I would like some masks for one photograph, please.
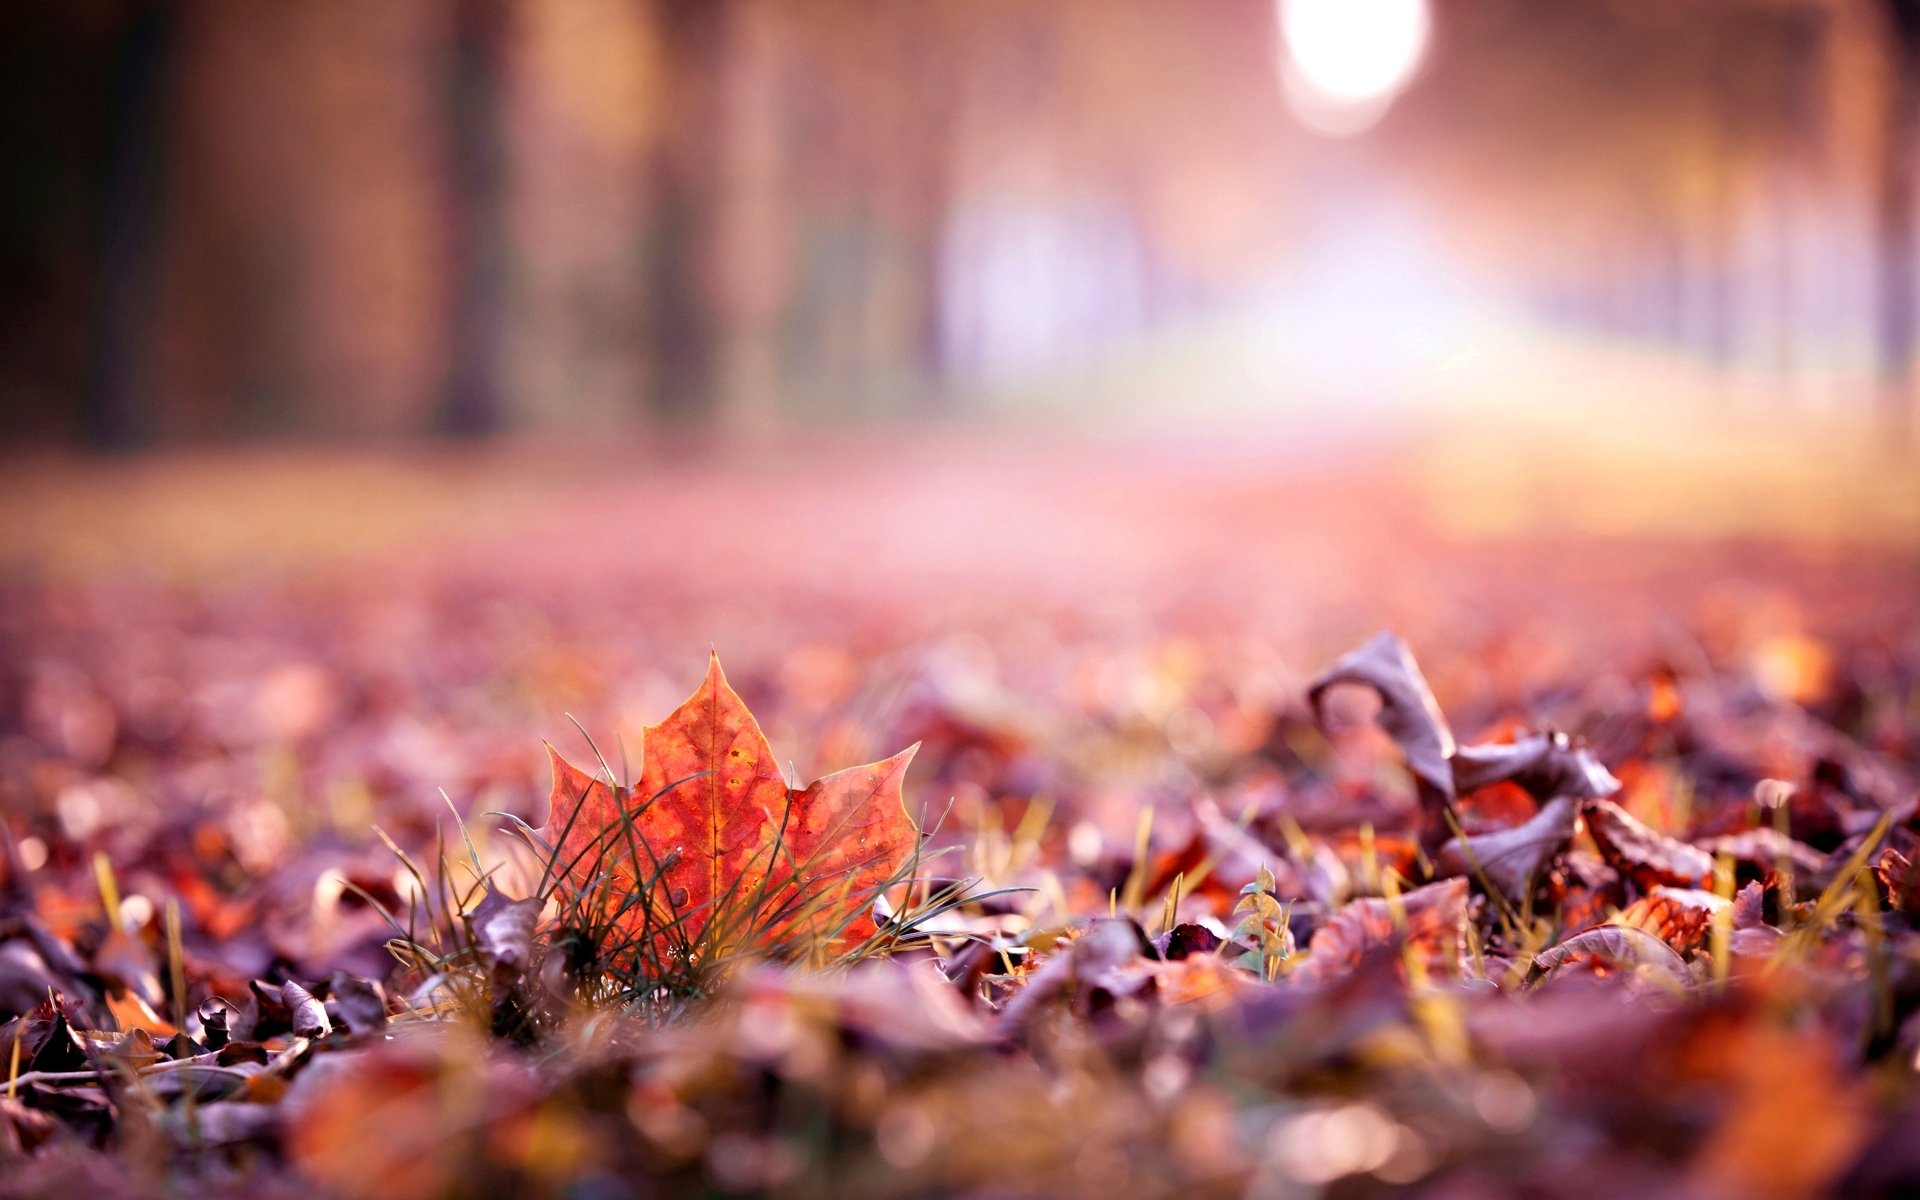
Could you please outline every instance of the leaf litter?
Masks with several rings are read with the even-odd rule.
[[[1114,686],[1090,658],[1027,698],[993,681],[959,644],[865,695],[856,670],[817,649],[785,681],[749,680],[781,742],[826,768],[913,746],[802,786],[718,664],[677,708],[662,676],[642,677],[620,702],[659,722],[547,753],[543,801],[532,800],[538,740],[502,747],[414,706],[421,684],[381,668],[251,667],[253,706],[210,685],[189,700],[155,674],[30,661],[16,679],[0,889],[0,1194],[573,1195],[1903,1195],[1919,1183],[1920,882],[1912,646],[1836,660],[1827,701],[1769,695],[1731,665],[1661,663],[1490,704],[1457,661],[1432,677],[1469,700],[1460,738],[1407,640],[1381,633],[1290,688],[1240,682],[1189,647],[1136,666],[1135,691]],[[542,696],[580,690],[581,658],[555,643],[516,670]],[[450,783],[467,802],[434,821],[426,792]],[[313,805],[316,764],[355,764]],[[374,812],[400,817],[369,845]]]

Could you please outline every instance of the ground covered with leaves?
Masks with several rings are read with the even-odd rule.
[[[1161,463],[1130,453],[1038,462],[912,455],[823,473],[820,460],[508,477],[513,510],[464,525],[423,510],[342,550],[297,522],[367,501],[368,484],[186,521],[156,550],[169,501],[143,490],[134,548],[95,520],[10,555],[0,591],[0,1195],[1569,1196],[1900,1196],[1920,1186],[1920,561],[1898,544],[1613,536],[1548,528],[1469,542],[1393,479]]]

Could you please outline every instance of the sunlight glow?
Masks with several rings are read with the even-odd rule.
[[[1342,137],[1361,132],[1375,124],[1419,68],[1431,35],[1431,16],[1427,0],[1277,0],[1283,46],[1281,76],[1290,108],[1301,121],[1321,133]]]

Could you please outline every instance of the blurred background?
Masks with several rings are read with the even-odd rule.
[[[1916,316],[1915,175],[1920,146],[1920,5],[1906,0],[1079,0],[337,0],[21,0],[0,13],[0,388],[10,443],[114,448],[299,438],[354,442],[502,433],[596,436],[688,428],[775,430],[868,423],[999,422],[1318,431],[1484,422],[1699,417],[1710,430],[1817,426],[1889,450],[1911,437]]]

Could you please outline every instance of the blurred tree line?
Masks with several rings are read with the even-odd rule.
[[[0,13],[0,366],[8,434],[116,446],[263,434],[362,437],[713,423],[742,426],[946,412],[993,378],[1073,362],[1193,319],[1284,274],[1344,188],[1409,187],[1463,258],[1558,322],[1784,372],[1858,360],[1875,369],[1890,424],[1910,419],[1915,329],[1915,139],[1920,137],[1920,0],[1438,0],[1432,61],[1378,130],[1346,143],[1319,141],[1287,116],[1276,85],[1273,0],[506,0],[20,0]]]

